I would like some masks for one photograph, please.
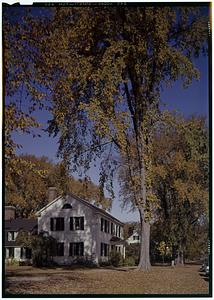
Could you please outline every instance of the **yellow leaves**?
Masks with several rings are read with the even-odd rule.
[[[158,166],[153,166],[153,176],[157,175],[162,178],[161,179],[161,180],[165,180],[165,179],[167,175],[167,169],[162,165],[156,165]]]
[[[166,254],[166,243],[163,241],[161,241],[158,246],[157,249],[160,253],[162,256]]]

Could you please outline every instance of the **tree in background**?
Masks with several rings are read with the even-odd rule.
[[[206,120],[202,117],[193,117],[185,119],[182,115],[170,113],[166,111],[162,113],[153,130],[153,137],[150,150],[151,163],[149,177],[150,182],[155,201],[155,205],[153,211],[153,219],[151,249],[153,261],[155,258],[156,249],[160,249],[160,246],[166,246],[161,248],[161,253],[166,250],[166,247],[172,249],[173,260],[177,254],[177,263],[184,263],[184,252],[187,252],[197,244],[197,238],[201,248],[202,253],[207,246],[208,233],[205,229],[205,221],[208,214],[208,133],[206,124]],[[132,204],[134,210],[133,199],[134,195],[132,183],[128,181],[129,173],[129,169],[126,164],[122,161],[123,168],[120,169],[119,180],[121,188],[120,195],[123,200],[123,204],[128,205]],[[132,167],[136,164],[132,161]],[[135,144],[132,144],[133,149]]]
[[[171,115],[167,113],[167,123],[163,123],[158,127],[153,144],[153,187],[157,197],[160,201],[160,206],[157,212],[157,227],[161,228],[160,236],[166,242],[176,247],[178,256],[177,261],[183,264],[184,251],[187,251],[188,245],[193,245],[200,228],[202,229],[204,222],[204,217],[208,215],[208,133],[205,119],[201,117],[193,117],[186,119],[179,115]],[[204,234],[206,240],[208,231]],[[198,239],[201,238],[199,233]]]
[[[100,187],[113,193],[112,182],[118,159],[126,161],[130,171],[128,180],[133,184],[133,201],[140,214],[141,232],[141,249],[139,269],[149,270],[150,266],[149,254],[150,232],[150,224],[155,202],[148,173],[150,172],[150,147],[151,131],[159,109],[160,89],[181,77],[186,85],[190,84],[193,78],[198,78],[199,74],[192,62],[193,54],[197,57],[206,45],[207,31],[207,21],[200,8],[184,7],[108,7],[82,8],[78,7],[60,8],[50,10],[46,17],[39,19],[29,14],[18,26],[11,23],[4,36],[10,35],[5,39],[4,58],[10,52],[15,59],[8,67],[9,79],[17,81],[13,73],[15,63],[19,73],[19,77],[34,102],[43,104],[44,92],[52,97],[52,110],[53,118],[49,124],[49,133],[54,134],[59,134],[59,153],[75,172],[81,166],[86,171],[97,157],[101,158],[100,169]],[[131,143],[136,144],[132,152]]]
[[[48,194],[47,196],[48,187],[55,186],[57,190],[58,195],[62,195],[66,192],[71,192],[105,209],[110,209],[111,200],[100,194],[99,186],[96,185],[90,181],[86,180],[81,181],[76,179],[70,175],[66,173],[63,163],[54,164],[46,157],[39,158],[32,155],[22,155],[17,157],[17,160],[26,161],[27,165],[19,164],[19,176],[15,173],[8,170],[7,171],[10,178],[10,182],[6,188],[6,204],[15,206],[17,214],[21,217],[33,217],[35,213],[48,203]],[[28,167],[28,165],[32,165],[34,170]]]

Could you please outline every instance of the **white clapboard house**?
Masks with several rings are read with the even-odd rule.
[[[133,233],[127,240],[128,245],[135,244],[139,244],[140,242],[140,236],[138,232],[136,231],[133,232]]]
[[[104,210],[99,208],[83,199],[71,193],[55,198],[55,188],[49,188],[49,203],[37,213],[38,221],[38,233],[42,232],[56,239],[57,243],[57,247],[55,255],[53,259],[57,264],[68,265],[78,259],[88,260],[97,263],[108,260],[110,251],[114,250],[120,252],[124,258],[125,256],[125,242],[123,239],[123,223]]]

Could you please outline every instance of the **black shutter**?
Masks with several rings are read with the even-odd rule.
[[[104,221],[102,217],[101,220],[101,231],[105,231],[103,229],[104,225]]]
[[[82,230],[84,230],[84,217],[81,217],[81,221],[80,228]]]
[[[69,256],[73,256],[73,243],[70,243],[69,246]]]
[[[107,256],[107,244],[104,243],[104,256]]]
[[[61,226],[60,227],[62,228],[60,229],[64,231],[64,218],[61,218]]]
[[[75,256],[79,255],[77,253],[77,243],[74,243],[73,246],[74,247],[73,252],[74,256]]]
[[[51,231],[55,230],[53,228],[53,218],[50,219],[50,223]]]
[[[100,255],[101,256],[103,256],[103,243],[101,243],[101,247],[100,250],[101,248]]]
[[[64,256],[64,243],[58,243],[57,246],[57,256]]]
[[[83,256],[84,254],[84,244],[82,241],[80,244],[80,256]]]
[[[72,230],[74,230],[73,223],[73,217],[70,217],[70,230],[74,231]]]

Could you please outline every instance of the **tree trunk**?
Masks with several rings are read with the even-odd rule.
[[[149,222],[145,222],[144,219],[144,211],[142,207],[140,207],[139,210],[140,215],[141,233],[140,255],[140,258],[137,270],[149,271],[151,267],[150,260],[150,226]]]
[[[182,245],[180,243],[178,251],[177,264],[178,265],[184,265],[184,257]]]

